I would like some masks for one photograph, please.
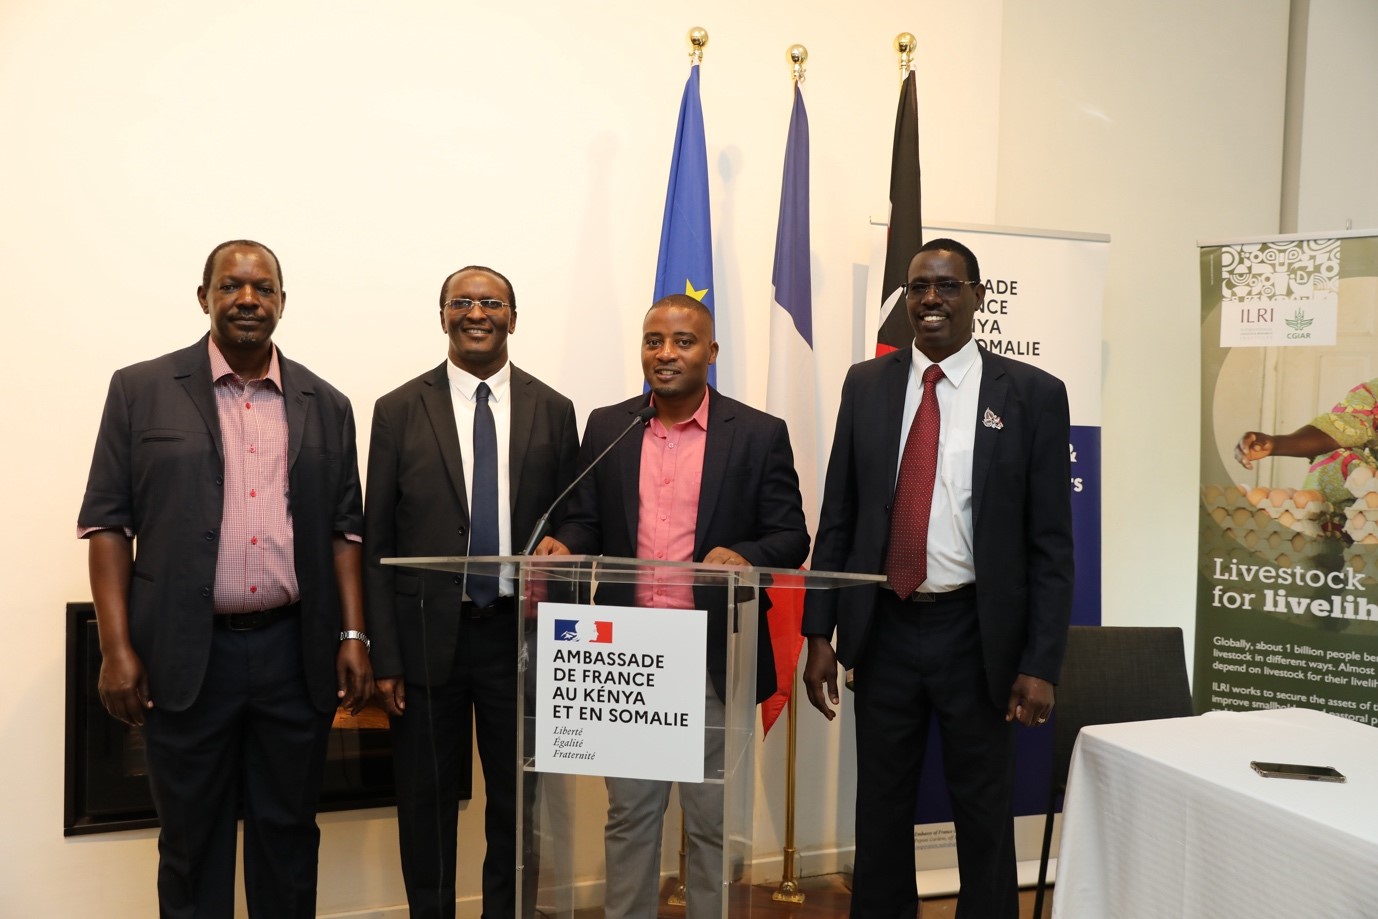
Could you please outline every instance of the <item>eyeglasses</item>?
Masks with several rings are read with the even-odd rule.
[[[506,302],[495,299],[486,299],[476,300],[469,298],[457,298],[446,302],[445,306],[449,309],[465,313],[470,312],[476,303],[487,313],[497,313],[510,305]]]
[[[922,300],[930,289],[936,292],[942,299],[947,300],[955,299],[960,293],[964,286],[980,284],[979,281],[942,280],[933,283],[918,281],[914,281],[905,285],[906,296],[911,299]]]

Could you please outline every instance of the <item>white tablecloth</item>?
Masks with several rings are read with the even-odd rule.
[[[1303,708],[1212,713],[1198,717],[1089,727],[1082,731],[1073,755],[1063,819],[1054,898],[1054,919],[1096,919],[1295,916],[1353,919],[1378,916],[1378,728]],[[1250,760],[1329,765],[1348,776],[1345,784],[1263,778],[1250,769]]]

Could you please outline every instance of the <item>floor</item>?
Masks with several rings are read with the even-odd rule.
[[[850,899],[849,891],[839,875],[802,879],[799,887],[806,897],[803,904],[778,903],[773,900],[774,887],[753,887],[750,910],[740,914],[773,919],[847,919]],[[921,904],[921,919],[953,919],[956,914],[956,896],[923,900]],[[1035,917],[1033,913],[1035,893],[1032,889],[1020,891],[1020,919],[1047,919],[1051,914],[1052,888],[1044,898],[1042,917]],[[657,919],[683,919],[685,909],[663,905]],[[596,919],[602,914],[601,909],[577,912],[576,919]]]

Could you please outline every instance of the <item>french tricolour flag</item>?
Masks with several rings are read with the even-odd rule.
[[[784,419],[788,424],[809,532],[817,531],[817,380],[814,360],[810,256],[809,143],[807,116],[800,88],[796,82],[787,140],[773,273],[774,298],[770,316],[770,353],[766,403],[769,412]],[[802,640],[801,631],[803,590],[770,590],[772,606],[768,614],[777,670],[777,693],[762,704],[763,728],[768,731],[791,696]]]
[[[604,621],[555,619],[554,624],[554,640],[559,641],[568,641],[590,643],[612,643],[612,622]]]

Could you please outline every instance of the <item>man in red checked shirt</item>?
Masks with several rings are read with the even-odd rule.
[[[116,371],[110,385],[77,527],[89,546],[90,577],[103,658],[98,691],[112,716],[143,729],[151,788],[160,823],[158,890],[162,917],[232,917],[237,817],[243,804],[246,897],[251,916],[314,917],[319,833],[315,819],[330,726],[337,705],[357,712],[374,691],[361,603],[362,513],[352,409],[343,394],[275,349],[271,337],[285,307],[282,272],[275,254],[261,243],[239,239],[216,246],[206,261],[198,298],[211,332],[191,347]]]

